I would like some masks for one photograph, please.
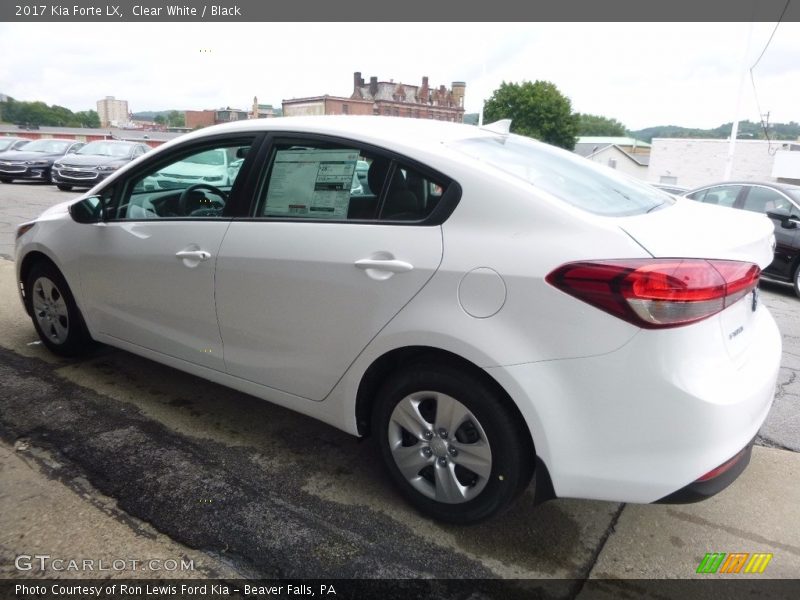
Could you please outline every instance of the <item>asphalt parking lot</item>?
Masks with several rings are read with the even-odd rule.
[[[548,592],[555,597],[581,597],[590,578],[692,578],[705,552],[773,552],[767,572],[771,578],[797,577],[800,572],[800,395],[800,301],[786,285],[762,284],[762,298],[775,317],[783,334],[784,352],[775,404],[760,434],[750,467],[734,485],[711,500],[696,505],[646,506],[562,499],[534,508],[532,489],[498,519],[473,527],[445,526],[420,517],[397,497],[372,445],[313,420],[107,346],[82,361],[56,358],[43,349],[16,295],[12,258],[14,227],[54,204],[77,195],[39,184],[0,184],[0,574],[0,578],[57,576],[73,578],[81,573],[19,570],[14,563],[19,554],[107,558],[181,557],[193,561],[195,571],[168,576],[230,577],[543,578],[564,580]],[[126,570],[103,575],[121,577],[164,575]]]

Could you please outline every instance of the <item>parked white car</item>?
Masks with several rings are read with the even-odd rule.
[[[559,149],[509,133],[501,124],[484,128],[411,119],[349,116],[258,120],[203,129],[166,144],[118,171],[78,200],[58,205],[17,230],[16,260],[22,299],[43,342],[55,353],[73,355],[83,352],[94,339],[307,414],[355,435],[375,437],[390,474],[405,497],[428,516],[462,524],[485,519],[504,508],[535,479],[535,498],[576,497],[640,503],[690,501],[712,495],[732,482],[747,465],[753,439],[771,407],[781,354],[779,330],[758,296],[759,271],[772,261],[773,227],[767,217],[680,200]],[[195,164],[194,180],[176,178],[174,190],[145,185],[185,164]],[[231,181],[218,182],[219,165],[204,158],[213,155],[244,158]],[[353,195],[353,176],[360,161],[368,164],[368,187]]]

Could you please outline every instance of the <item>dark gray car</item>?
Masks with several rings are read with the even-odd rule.
[[[774,222],[776,243],[774,260],[763,272],[763,277],[793,284],[796,294],[800,297],[800,186],[770,182],[754,182],[725,182],[702,187],[685,194],[688,198],[705,203],[758,212],[766,215]]]
[[[91,142],[75,153],[64,157],[54,164],[52,174],[52,180],[60,190],[68,191],[75,187],[90,188],[124,165],[147,152],[150,148],[146,144],[133,142],[109,140]]]
[[[4,183],[11,183],[15,180],[29,180],[49,182],[52,166],[54,161],[82,148],[85,144],[74,140],[64,139],[39,139],[26,144],[21,150],[9,151],[0,153],[0,181]]]

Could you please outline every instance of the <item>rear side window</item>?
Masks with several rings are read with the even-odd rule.
[[[501,169],[566,202],[588,212],[604,216],[623,216],[641,214],[675,202],[669,195],[646,184],[622,176],[610,169],[600,166],[572,153],[517,135],[474,138],[456,141],[450,145],[457,150]]]
[[[726,185],[724,186],[719,186],[706,189],[688,196],[693,199],[709,204],[713,204],[726,207],[733,207],[742,188],[742,185]]]
[[[443,195],[446,184],[426,176],[410,165],[355,146],[324,142],[278,142],[273,151],[268,178],[259,195],[255,217],[298,219],[316,221],[419,221],[425,219],[434,209]]]

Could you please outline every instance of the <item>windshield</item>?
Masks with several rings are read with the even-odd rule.
[[[225,165],[225,151],[220,149],[215,149],[191,156],[186,158],[183,162],[207,165]]]
[[[73,142],[66,141],[42,139],[31,142],[23,147],[26,152],[56,153],[64,153],[71,144]]]
[[[133,144],[115,143],[104,141],[96,141],[88,144],[79,150],[76,154],[89,155],[95,155],[124,158],[130,155],[132,150]]]
[[[1,138],[0,139],[0,151],[2,151],[7,149],[17,140],[13,139],[9,139],[5,140]]]
[[[580,209],[603,216],[624,216],[642,214],[674,202],[670,196],[642,182],[627,178],[604,166],[597,165],[582,157],[518,135],[511,135],[503,137],[484,137],[459,140],[450,144],[456,150],[492,165],[527,182],[536,187]]]

